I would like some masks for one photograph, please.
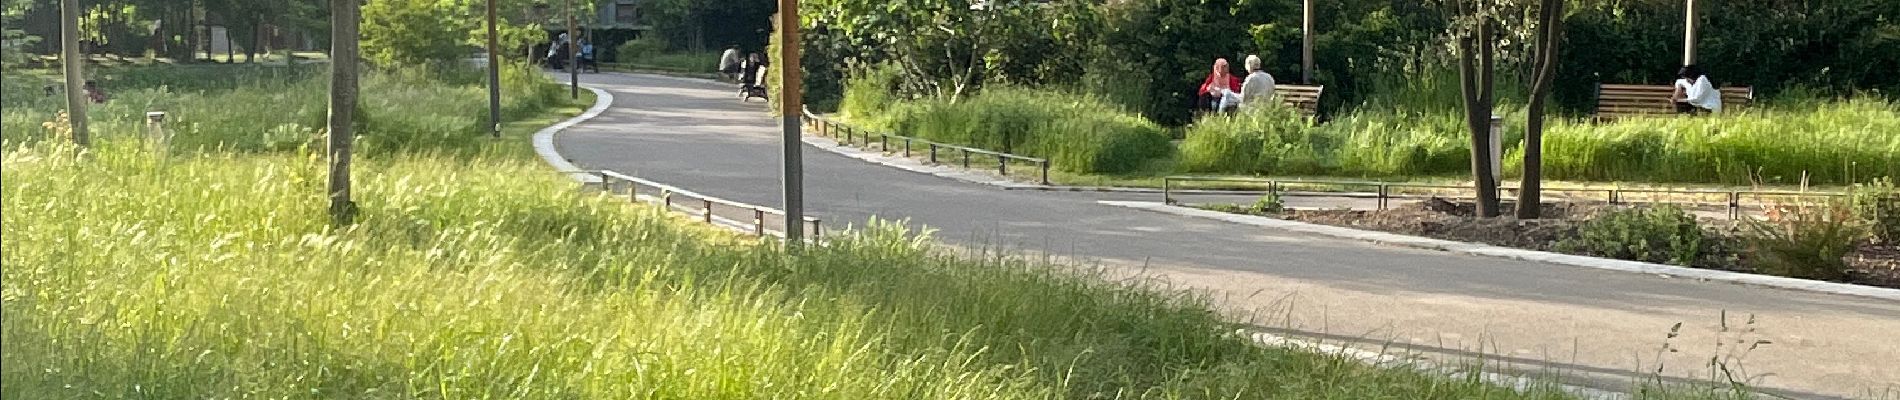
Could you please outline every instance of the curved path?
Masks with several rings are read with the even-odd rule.
[[[1900,390],[1900,304],[1877,300],[1699,281],[1390,247],[1105,206],[1095,202],[1119,197],[1111,194],[1008,191],[875,165],[806,146],[807,208],[831,226],[873,218],[902,219],[938,230],[936,238],[958,245],[1033,250],[1098,260],[1122,272],[1139,272],[1208,293],[1226,312],[1267,332],[1371,348],[1400,348],[1429,357],[1467,362],[1476,357],[1523,372],[1562,374],[1571,383],[1621,390],[1661,367],[1670,378],[1708,379],[1710,357],[1719,357],[1769,391],[1799,398],[1863,397]],[[614,105],[599,117],[562,132],[555,143],[563,155],[583,168],[616,170],[722,197],[759,204],[778,203],[778,127],[759,102],[739,103],[728,85],[699,80],[645,75],[589,74],[582,80],[615,95]],[[1748,344],[1760,340],[1773,342],[1747,352]],[[1667,338],[1678,323],[1680,336]]]

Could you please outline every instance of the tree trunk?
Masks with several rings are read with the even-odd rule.
[[[1467,125],[1471,132],[1471,168],[1476,188],[1478,214],[1483,217],[1494,217],[1498,215],[1498,195],[1496,182],[1489,160],[1490,150],[1491,84],[1490,72],[1483,67],[1489,67],[1491,55],[1488,49],[1481,50],[1479,44],[1489,48],[1489,19],[1484,17],[1481,10],[1467,2],[1458,2],[1457,6],[1463,15],[1475,15],[1479,17],[1475,26],[1459,33],[1457,37],[1461,90],[1465,104]]]
[[[250,45],[246,49],[246,63],[256,63],[256,58],[259,53],[258,51],[263,45],[264,36],[263,33],[263,25],[261,22],[262,17],[258,16],[253,22],[251,32],[253,38]]]
[[[1480,10],[1479,28],[1477,40],[1480,59],[1479,71],[1481,104],[1478,114],[1483,139],[1475,149],[1474,155],[1481,155],[1482,173],[1476,174],[1478,191],[1477,202],[1478,215],[1482,217],[1495,217],[1500,215],[1497,173],[1490,161],[1493,155],[1490,144],[1494,134],[1491,123],[1495,110],[1495,24],[1488,9]]]
[[[1541,160],[1545,102],[1552,85],[1561,38],[1565,0],[1543,0],[1539,13],[1540,24],[1537,29],[1534,79],[1527,107],[1527,116],[1524,146],[1523,174],[1521,178],[1516,215],[1519,219],[1535,219],[1541,217]]]
[[[77,23],[80,13],[77,0],[62,0],[60,9],[61,15],[60,25],[61,29],[60,39],[70,127],[73,142],[80,147],[87,147],[90,143],[87,122],[87,99],[83,87],[84,78],[82,67],[84,60],[80,53]]]
[[[354,116],[357,106],[358,82],[358,0],[331,0],[332,21],[331,82],[328,127],[329,174],[328,187],[331,215],[338,226],[351,223],[355,210],[351,197],[350,171]]]

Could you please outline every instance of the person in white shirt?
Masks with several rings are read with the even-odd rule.
[[[1683,67],[1679,72],[1679,77],[1674,84],[1675,89],[1671,99],[1675,103],[1678,113],[1691,114],[1713,113],[1720,112],[1722,107],[1720,91],[1716,89],[1698,66],[1691,64]]]
[[[730,79],[736,81],[741,68],[742,59],[737,45],[732,45],[725,50],[720,57],[718,64],[720,72],[724,74]]]
[[[1271,75],[1263,70],[1262,61],[1257,55],[1248,55],[1244,62],[1249,74],[1244,80],[1240,92],[1241,104],[1248,107],[1260,104],[1269,104],[1274,95],[1275,80]]]

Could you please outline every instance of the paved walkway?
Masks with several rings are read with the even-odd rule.
[[[1708,379],[1710,357],[1726,360],[1760,387],[1796,398],[1861,397],[1900,389],[1900,303],[1389,247],[1104,206],[1099,200],[1152,200],[1152,196],[1003,190],[879,166],[806,147],[807,207],[831,227],[872,218],[902,219],[938,230],[937,238],[954,244],[1034,250],[1089,259],[1204,291],[1236,319],[1275,333],[1376,347],[1403,348],[1436,358],[1467,361],[1479,355],[1527,372],[1564,374],[1573,383],[1621,390],[1659,368],[1674,378]],[[618,74],[588,74],[582,80],[616,95],[614,106],[595,120],[578,125],[556,138],[559,151],[584,169],[611,169],[740,201],[776,205],[778,189],[778,127],[759,101],[741,105],[728,85],[680,78]],[[1758,339],[1773,342],[1745,352]],[[1678,323],[1680,336],[1667,338]]]

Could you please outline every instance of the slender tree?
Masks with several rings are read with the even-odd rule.
[[[1471,167],[1476,188],[1477,210],[1480,217],[1494,217],[1499,215],[1499,200],[1497,180],[1490,161],[1491,121],[1494,103],[1494,44],[1492,40],[1494,25],[1491,19],[1491,8],[1482,0],[1462,0],[1453,2],[1458,16],[1466,21],[1455,28],[1461,84],[1468,126],[1471,132]]]
[[[1564,19],[1565,0],[1542,0],[1538,13],[1538,21],[1534,46],[1534,67],[1535,73],[1527,108],[1527,118],[1525,130],[1523,168],[1518,197],[1516,216],[1521,219],[1535,219],[1541,216],[1541,191],[1542,141],[1545,103],[1551,89],[1561,41]]]
[[[77,26],[80,12],[77,0],[61,0],[61,39],[63,70],[67,98],[69,119],[72,139],[77,146],[89,146],[89,136],[87,124],[87,100],[83,87],[84,78],[82,67],[84,60],[81,56],[80,52]]]
[[[331,67],[332,81],[330,90],[328,128],[328,150],[329,172],[328,188],[331,213],[337,225],[346,225],[352,221],[355,207],[351,199],[350,169],[353,132],[354,114],[357,108],[359,51],[358,19],[359,5],[358,0],[331,0],[332,41]]]
[[[498,69],[501,65],[498,49],[499,35],[497,23],[497,9],[496,0],[486,0],[486,66],[489,83],[489,114],[490,132],[493,137],[499,138],[501,133],[500,126],[500,85]]]

